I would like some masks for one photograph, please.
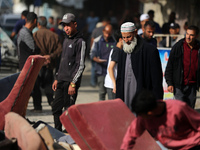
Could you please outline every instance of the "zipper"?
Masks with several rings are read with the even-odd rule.
[[[186,78],[187,78],[187,84],[189,84],[189,79],[188,78],[190,73],[191,67],[191,61],[192,49],[190,51],[190,62],[188,74]]]

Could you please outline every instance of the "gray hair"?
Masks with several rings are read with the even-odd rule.
[[[47,20],[45,16],[42,16],[38,17],[38,22],[41,26],[46,27],[47,25]]]

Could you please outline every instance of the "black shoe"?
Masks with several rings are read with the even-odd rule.
[[[65,129],[61,132],[65,133],[68,133],[66,129]]]

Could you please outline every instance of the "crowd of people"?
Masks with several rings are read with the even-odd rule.
[[[163,75],[159,53],[157,47],[157,40],[153,37],[154,33],[167,33],[175,35],[180,32],[180,27],[175,21],[176,14],[172,12],[169,17],[169,22],[165,23],[162,28],[154,20],[154,10],[149,10],[147,14],[137,15],[137,19],[130,20],[125,17],[121,20],[119,25],[117,19],[111,12],[100,21],[99,17],[95,16],[94,12],[90,12],[90,16],[84,20],[82,14],[78,17],[71,13],[66,13],[62,19],[58,19],[57,27],[55,26],[53,16],[48,19],[44,16],[38,16],[33,12],[28,12],[22,23],[24,23],[19,31],[13,30],[12,36],[18,33],[17,42],[19,61],[19,67],[21,71],[28,56],[36,54],[44,56],[46,60],[38,76],[32,93],[34,108],[34,112],[42,112],[40,87],[44,88],[49,104],[52,108],[54,118],[55,128],[62,131],[62,125],[59,118],[63,110],[75,104],[81,82],[82,75],[85,67],[85,59],[89,54],[91,61],[91,86],[99,86],[99,101],[106,100],[106,92],[109,99],[121,98],[130,110],[136,113],[137,117],[130,126],[123,141],[121,149],[130,149],[134,146],[135,140],[146,129],[158,140],[166,147],[174,149],[199,149],[200,142],[195,142],[199,137],[199,132],[200,122],[198,119],[200,115],[193,110],[196,100],[196,92],[199,88],[200,84],[199,76],[200,70],[200,59],[198,54],[200,50],[200,44],[197,40],[199,32],[198,27],[191,25],[186,28],[186,33],[185,38],[179,40],[176,36],[172,38],[170,43],[172,48],[167,65],[165,73],[165,78],[168,85],[168,91],[174,93],[175,97],[178,101],[163,101]],[[166,46],[166,39],[163,39],[158,45]],[[158,124],[154,125],[151,120],[153,120]],[[185,127],[179,127],[186,123]],[[185,138],[186,142],[180,142]],[[32,33],[36,26],[37,30]],[[165,140],[163,136],[169,137]],[[165,134],[165,131],[171,130]]]

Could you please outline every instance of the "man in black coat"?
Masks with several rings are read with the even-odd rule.
[[[167,65],[165,73],[165,78],[168,85],[168,91],[172,93],[174,93],[175,98],[182,101],[186,102],[187,104],[193,108],[195,107],[196,99],[196,91],[199,90],[200,82],[200,54],[199,56],[200,50],[200,43],[197,39],[199,32],[199,28],[196,26],[190,25],[186,31],[186,37],[177,42],[172,48]]]
[[[121,98],[126,104],[130,109],[131,107],[132,100],[136,93],[140,92],[143,89],[147,89],[151,91],[155,94],[157,99],[163,99],[163,92],[162,81],[163,77],[160,58],[159,53],[156,47],[145,42],[142,38],[137,35],[137,30],[134,24],[135,23],[127,22],[121,25],[121,30],[123,41],[123,51],[120,51],[118,63],[118,71],[116,83],[116,96],[117,98]]]

